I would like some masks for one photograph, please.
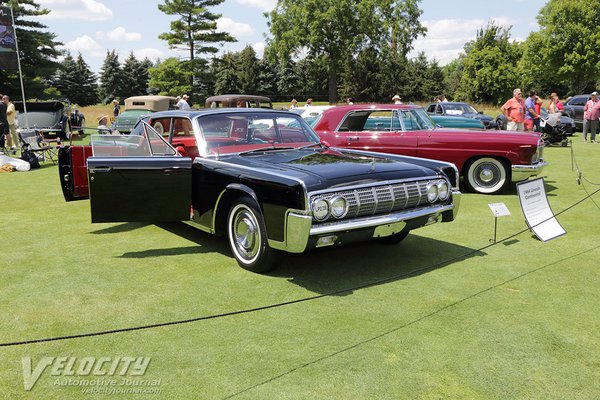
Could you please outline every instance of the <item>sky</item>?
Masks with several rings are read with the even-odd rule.
[[[49,14],[39,18],[64,46],[75,58],[79,52],[94,72],[98,73],[108,51],[116,50],[122,62],[132,51],[139,60],[147,57],[152,61],[169,57],[186,57],[186,52],[169,49],[165,41],[158,39],[158,35],[169,30],[170,23],[176,17],[167,15],[158,10],[159,0],[36,0],[41,7],[49,9]],[[539,30],[536,19],[539,10],[546,2],[542,0],[515,0],[493,1],[471,0],[421,0],[420,7],[423,11],[420,21],[428,30],[427,35],[413,42],[414,50],[408,56],[416,56],[419,51],[424,51],[429,60],[437,59],[442,66],[457,57],[466,42],[475,38],[478,29],[484,27],[491,19],[498,25],[511,26],[511,37],[516,40],[525,40],[530,32]],[[218,21],[218,30],[227,31],[237,39],[237,43],[228,43],[222,46],[221,52],[239,51],[249,44],[262,57],[268,30],[264,13],[274,9],[277,0],[227,0],[210,11],[223,15]]]

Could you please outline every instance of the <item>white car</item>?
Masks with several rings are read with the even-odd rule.
[[[300,115],[312,128],[316,124],[322,115],[324,111],[335,106],[312,106],[308,107],[301,107],[289,110]]]

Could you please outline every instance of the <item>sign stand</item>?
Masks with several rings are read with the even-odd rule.
[[[512,215],[504,203],[493,203],[488,205],[495,217],[494,222],[494,235],[493,239],[489,239],[490,243],[495,244],[497,240],[497,235],[498,217],[507,216]]]

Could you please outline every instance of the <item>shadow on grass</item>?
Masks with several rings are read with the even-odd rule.
[[[385,245],[372,241],[343,246],[317,249],[300,254],[286,255],[280,267],[271,272],[271,276],[286,278],[290,282],[313,292],[324,294],[377,282],[386,283],[413,277],[445,267],[462,260],[476,256],[481,257],[486,253],[451,243],[423,237],[411,233],[403,242],[397,245]],[[338,294],[342,296],[353,294],[352,289]]]
[[[132,222],[126,223],[105,228],[90,232],[90,233],[95,234],[104,234],[121,233],[128,232],[145,227],[146,226],[150,225],[150,223],[140,222]]]
[[[155,225],[167,231],[197,244],[199,246],[190,246],[165,249],[150,249],[142,251],[125,253],[117,258],[136,258],[140,259],[145,258],[168,256],[186,255],[187,254],[194,255],[206,253],[220,253],[224,255],[231,256],[226,240],[204,232],[186,224],[178,222],[172,223],[160,223]],[[128,223],[94,232],[95,233],[113,233],[124,232],[140,228],[149,224],[135,223]],[[108,232],[111,228],[120,229]]]
[[[300,254],[283,253],[278,268],[270,272],[269,276],[287,279],[291,283],[300,286],[315,293],[324,294],[368,284],[385,279],[392,281],[411,277],[450,265],[457,261],[476,256],[483,256],[486,254],[463,246],[410,234],[400,245],[385,245],[374,242],[366,242],[349,245],[316,249]],[[156,226],[199,245],[165,249],[152,249],[122,254],[121,258],[144,258],[190,254],[217,253],[232,257],[227,239],[208,234],[184,223],[163,223]],[[352,294],[350,290],[339,295]]]

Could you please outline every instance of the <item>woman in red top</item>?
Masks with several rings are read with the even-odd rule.
[[[505,115],[508,121],[507,126],[507,130],[516,131],[524,131],[525,107],[525,103],[522,97],[522,93],[521,89],[516,88],[513,92],[513,98],[509,99],[501,108],[502,113]]]

